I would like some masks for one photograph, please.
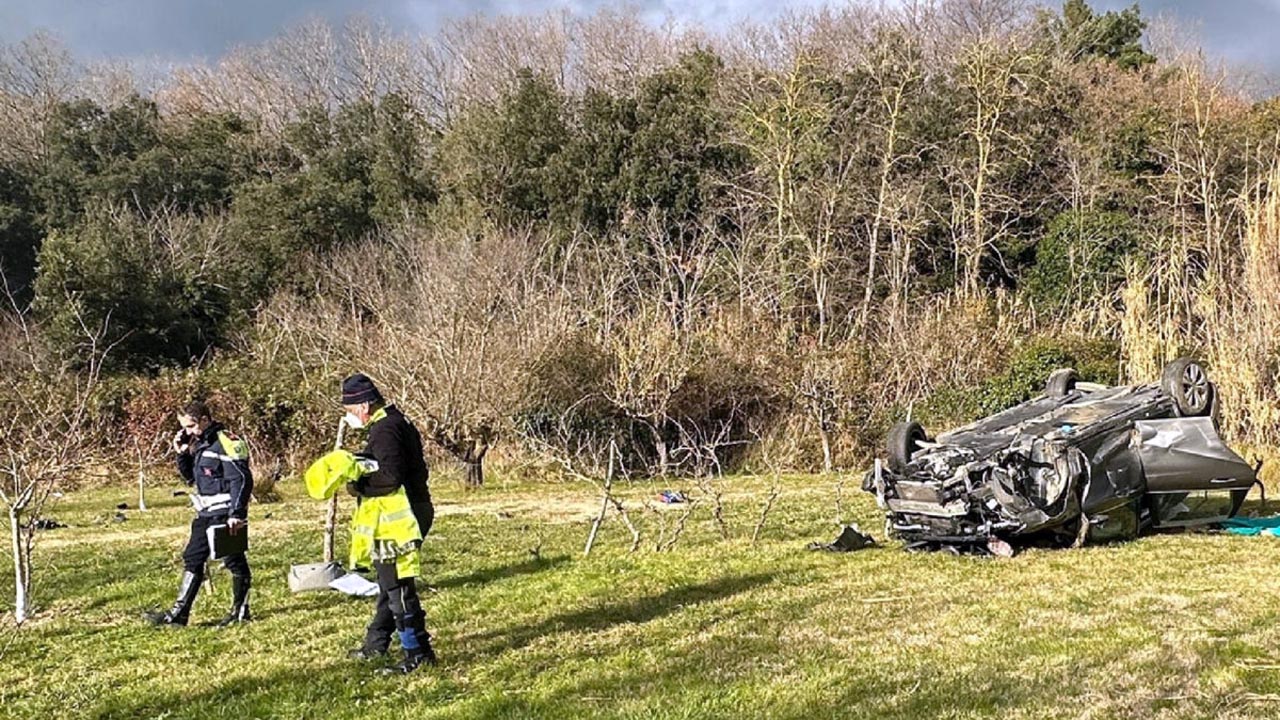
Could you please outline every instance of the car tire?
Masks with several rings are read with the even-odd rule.
[[[1192,417],[1209,415],[1212,411],[1214,389],[1204,368],[1192,358],[1182,357],[1167,365],[1162,375],[1161,390],[1174,401],[1176,411],[1179,416]]]
[[[1078,372],[1071,368],[1061,368],[1050,374],[1046,382],[1045,393],[1049,398],[1062,398],[1074,391],[1079,378]]]
[[[889,468],[895,472],[900,473],[904,472],[911,459],[912,454],[920,449],[920,443],[928,439],[922,426],[917,422],[901,422],[894,425],[890,430],[887,437],[886,446]]]

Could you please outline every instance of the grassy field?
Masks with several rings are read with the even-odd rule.
[[[806,552],[806,542],[834,537],[834,482],[828,478],[788,477],[758,545],[749,540],[769,482],[754,477],[724,480],[728,540],[722,539],[708,503],[696,508],[679,543],[671,552],[654,552],[660,526],[674,527],[681,509],[649,512],[638,505],[662,486],[635,486],[628,491],[645,546],[629,554],[631,536],[617,520],[605,523],[596,553],[580,556],[595,499],[583,484],[514,485],[496,478],[487,489],[466,493],[449,481],[435,484],[441,516],[424,555],[425,604],[443,664],[408,677],[384,678],[344,656],[361,638],[372,602],[328,594],[289,595],[284,578],[289,564],[319,559],[321,506],[287,486],[283,502],[251,508],[256,623],[226,631],[202,625],[226,612],[230,582],[222,569],[197,603],[192,628],[153,630],[139,620],[141,610],[171,603],[189,516],[185,500],[157,487],[147,513],[126,509],[126,522],[110,523],[117,502],[136,502],[130,491],[90,490],[60,499],[50,513],[69,527],[43,533],[37,551],[39,616],[23,629],[0,628],[0,716],[20,718],[391,718],[454,717],[1107,718],[1277,717],[1280,705],[1280,541],[1199,534],[1151,536],[1128,544],[1071,551],[1029,551],[1009,561],[908,554],[893,545],[848,555]],[[845,511],[879,536],[880,522],[871,498],[845,489]]]

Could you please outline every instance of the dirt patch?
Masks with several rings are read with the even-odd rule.
[[[181,543],[190,535],[189,521],[177,525],[134,529],[121,528],[104,533],[100,527],[74,527],[59,531],[57,536],[41,535],[37,542],[37,549],[55,549],[88,542],[92,536],[92,542],[124,543],[143,542]],[[323,527],[323,519],[258,519],[249,523],[254,537],[272,537],[282,535],[296,527],[307,526]]]
[[[582,498],[547,500],[505,498],[500,499],[461,503],[439,502],[436,506],[436,513],[441,516],[458,515],[492,514],[502,519],[515,519],[524,518],[556,523],[571,523],[589,520],[595,516],[599,509],[599,500]]]

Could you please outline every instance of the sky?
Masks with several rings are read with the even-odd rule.
[[[136,61],[189,62],[195,60],[215,60],[237,45],[258,43],[288,27],[316,17],[338,22],[356,13],[386,20],[394,28],[431,32],[448,19],[472,14],[539,13],[562,6],[583,14],[618,2],[607,0],[0,0],[0,42],[12,42],[40,29],[54,33],[81,59],[121,58]],[[1230,60],[1280,75],[1280,42],[1274,37],[1280,25],[1280,0],[1142,0],[1143,15],[1171,14],[1198,27],[1208,52]],[[743,19],[767,19],[784,9],[821,4],[821,0],[631,0],[630,4],[656,23],[666,18],[716,29]],[[1091,0],[1097,9],[1120,9],[1132,4],[1132,0]]]

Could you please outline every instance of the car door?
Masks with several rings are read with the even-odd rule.
[[[1256,480],[1255,470],[1225,444],[1208,416],[1135,421],[1135,440],[1148,491],[1153,493],[1240,489],[1252,486]]]

